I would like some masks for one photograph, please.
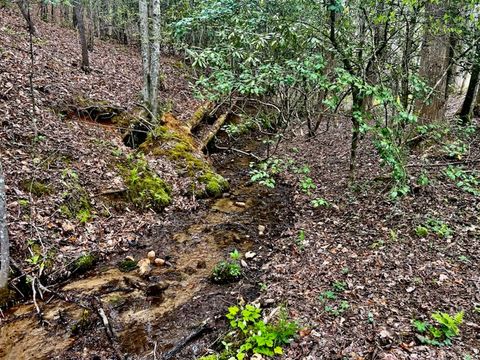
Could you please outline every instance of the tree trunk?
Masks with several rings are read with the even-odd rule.
[[[477,96],[478,92],[480,77],[480,59],[477,59],[473,65],[469,84],[465,98],[459,115],[461,120],[462,125],[468,125],[471,120],[473,110]]]
[[[149,25],[148,8],[148,4],[147,0],[139,0],[139,10],[140,30],[141,52],[142,56],[143,76],[143,87],[142,91],[143,95],[143,99],[146,105],[150,108],[149,97],[149,92],[151,80],[150,73],[150,57],[149,34]]]
[[[406,19],[405,45],[404,51],[402,57],[402,68],[401,91],[401,101],[404,108],[407,109],[410,103],[409,97],[410,93],[409,74],[410,76],[410,63],[412,59],[413,45],[413,38],[412,34],[416,31],[415,30],[417,19],[416,14],[414,14],[411,19]]]
[[[149,5],[146,0],[139,0],[140,31],[142,59],[144,84],[143,87],[143,98],[145,103],[149,108],[154,118],[156,118],[158,110],[158,87],[160,60],[160,0],[152,0],[151,7],[151,14],[149,14]]]
[[[19,0],[17,3],[24,18],[26,20],[29,32],[33,35],[36,35],[36,29],[33,22],[30,12],[30,5],[28,1],[26,0]]]
[[[0,290],[6,288],[8,284],[9,266],[9,262],[10,258],[9,253],[9,243],[7,223],[6,214],[6,201],[5,180],[1,162],[0,165]]]
[[[454,59],[455,49],[457,45],[457,39],[456,35],[452,33],[451,35],[450,33],[449,39],[447,65],[448,66],[447,71],[445,83],[445,101],[448,101],[449,94],[451,89],[454,82]]]
[[[46,22],[47,20],[48,22],[48,4],[44,1],[42,1],[40,5],[41,17],[42,20]]]
[[[74,4],[74,11],[78,30],[82,56],[81,65],[82,70],[88,73],[90,70],[89,62],[88,47],[85,28],[84,22],[83,11],[83,7],[80,0],[76,0]]]
[[[157,99],[158,93],[159,67],[160,69],[160,13],[161,9],[160,0],[153,0],[152,7],[152,29],[151,40],[152,44],[151,53],[151,58],[150,62],[151,66],[151,82],[150,101],[152,105],[152,112],[154,116],[157,116],[158,108],[158,103]]]
[[[360,90],[355,86],[353,86],[352,91],[352,115],[351,119],[352,123],[352,130],[351,145],[350,154],[349,173],[349,177],[351,182],[355,181],[356,177],[356,162],[358,143],[359,138],[360,134],[360,122],[356,115],[357,112],[363,112],[363,100],[360,94]]]
[[[427,103],[423,103],[419,104],[420,123],[433,123],[443,119],[445,110],[446,94],[445,96],[448,61],[448,46],[449,40],[447,35],[440,30],[434,31],[428,20],[424,25],[425,33],[421,51],[420,75],[429,87],[433,88]],[[425,8],[426,15],[434,19],[442,19],[445,13],[445,2],[438,3],[428,2]]]

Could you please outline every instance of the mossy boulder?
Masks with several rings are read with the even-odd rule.
[[[221,196],[224,192],[228,190],[229,186],[228,181],[220,175],[212,172],[208,172],[198,178],[200,182],[205,185],[205,191],[208,196],[213,197],[217,197]]]

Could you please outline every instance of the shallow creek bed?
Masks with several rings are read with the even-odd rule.
[[[251,158],[243,154],[223,152],[212,155],[215,167],[220,174],[231,181],[230,192],[217,199],[201,201],[199,209],[195,212],[175,212],[158,215],[163,218],[160,223],[145,230],[141,239],[130,246],[125,253],[98,264],[94,269],[75,279],[71,279],[55,293],[46,293],[45,301],[38,301],[43,317],[38,316],[34,304],[23,304],[9,309],[7,315],[9,320],[0,327],[0,358],[9,359],[31,358],[94,359],[126,358],[193,359],[201,356],[218,341],[226,330],[225,314],[228,307],[242,299],[252,301],[261,295],[258,280],[267,256],[275,247],[275,239],[288,231],[293,218],[289,203],[291,188],[280,184],[273,191],[249,182],[248,167]],[[210,278],[213,267],[220,261],[226,259],[235,248],[242,254],[249,251],[256,253],[254,258],[242,261],[244,275],[239,282],[226,285],[214,284]],[[145,258],[149,251],[155,251],[156,255],[167,262],[141,276],[138,270],[123,272],[118,268],[127,255],[136,260]]]

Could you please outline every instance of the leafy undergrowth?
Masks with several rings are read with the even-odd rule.
[[[199,360],[228,360],[233,359],[240,360],[267,357],[272,357],[283,354],[283,347],[291,342],[298,331],[298,327],[296,323],[288,320],[284,309],[281,310],[280,315],[276,321],[267,322],[262,317],[262,310],[259,305],[250,304],[229,307],[227,315],[231,331],[226,335],[222,341],[224,349],[220,353],[204,356]]]
[[[376,166],[375,150],[368,138],[363,141],[360,152],[358,181],[352,186],[348,181],[348,127],[340,124],[314,141],[315,146],[301,137],[286,140],[277,156],[283,164],[292,164],[305,171],[295,172],[293,168],[272,173],[270,165],[261,180],[270,185],[270,179],[287,181],[297,188],[295,199],[296,224],[279,242],[265,266],[274,270],[261,278],[268,292],[263,297],[286,301],[292,314],[308,328],[295,346],[286,349],[285,359],[326,359],[337,358],[362,359],[374,356],[380,359],[476,359],[480,353],[478,338],[480,319],[478,292],[480,251],[480,224],[478,214],[480,199],[476,194],[478,185],[473,178],[479,169],[477,160],[480,154],[478,130],[470,134],[468,158],[461,164],[462,172],[450,170],[449,164],[460,160],[449,152],[429,145],[427,155],[422,157],[415,153],[409,158],[412,188],[406,196],[395,201],[389,199],[390,184],[382,169]],[[463,323],[458,322],[448,330],[444,325],[458,316],[442,314],[464,314]],[[428,324],[420,334],[412,325],[412,318]],[[439,314],[433,323],[427,322],[432,313]]]

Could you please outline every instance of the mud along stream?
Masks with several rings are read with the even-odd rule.
[[[223,152],[211,156],[218,172],[231,181],[231,191],[219,199],[203,200],[197,212],[175,212],[166,215],[165,225],[152,228],[128,253],[138,261],[151,249],[168,261],[167,266],[154,267],[148,277],[140,277],[137,271],[123,273],[118,268],[118,263],[125,255],[112,259],[107,263],[100,263],[91,271],[66,283],[56,294],[47,294],[44,300],[37,302],[43,313],[42,321],[38,317],[34,304],[19,305],[8,310],[7,320],[0,329],[0,359],[45,359],[49,358],[72,359],[109,359],[121,357],[135,359],[194,359],[199,357],[226,331],[224,315],[228,307],[243,298],[249,302],[259,295],[258,277],[267,254],[274,245],[275,240],[289,227],[292,217],[289,207],[289,188],[280,184],[273,191],[249,182],[248,167],[251,158],[238,153]],[[247,262],[243,277],[239,282],[228,285],[213,284],[209,277],[216,263],[226,258],[234,248],[241,252],[252,251],[258,255]],[[258,141],[246,141],[243,150],[253,150]],[[266,226],[265,236],[259,236],[258,225]]]

